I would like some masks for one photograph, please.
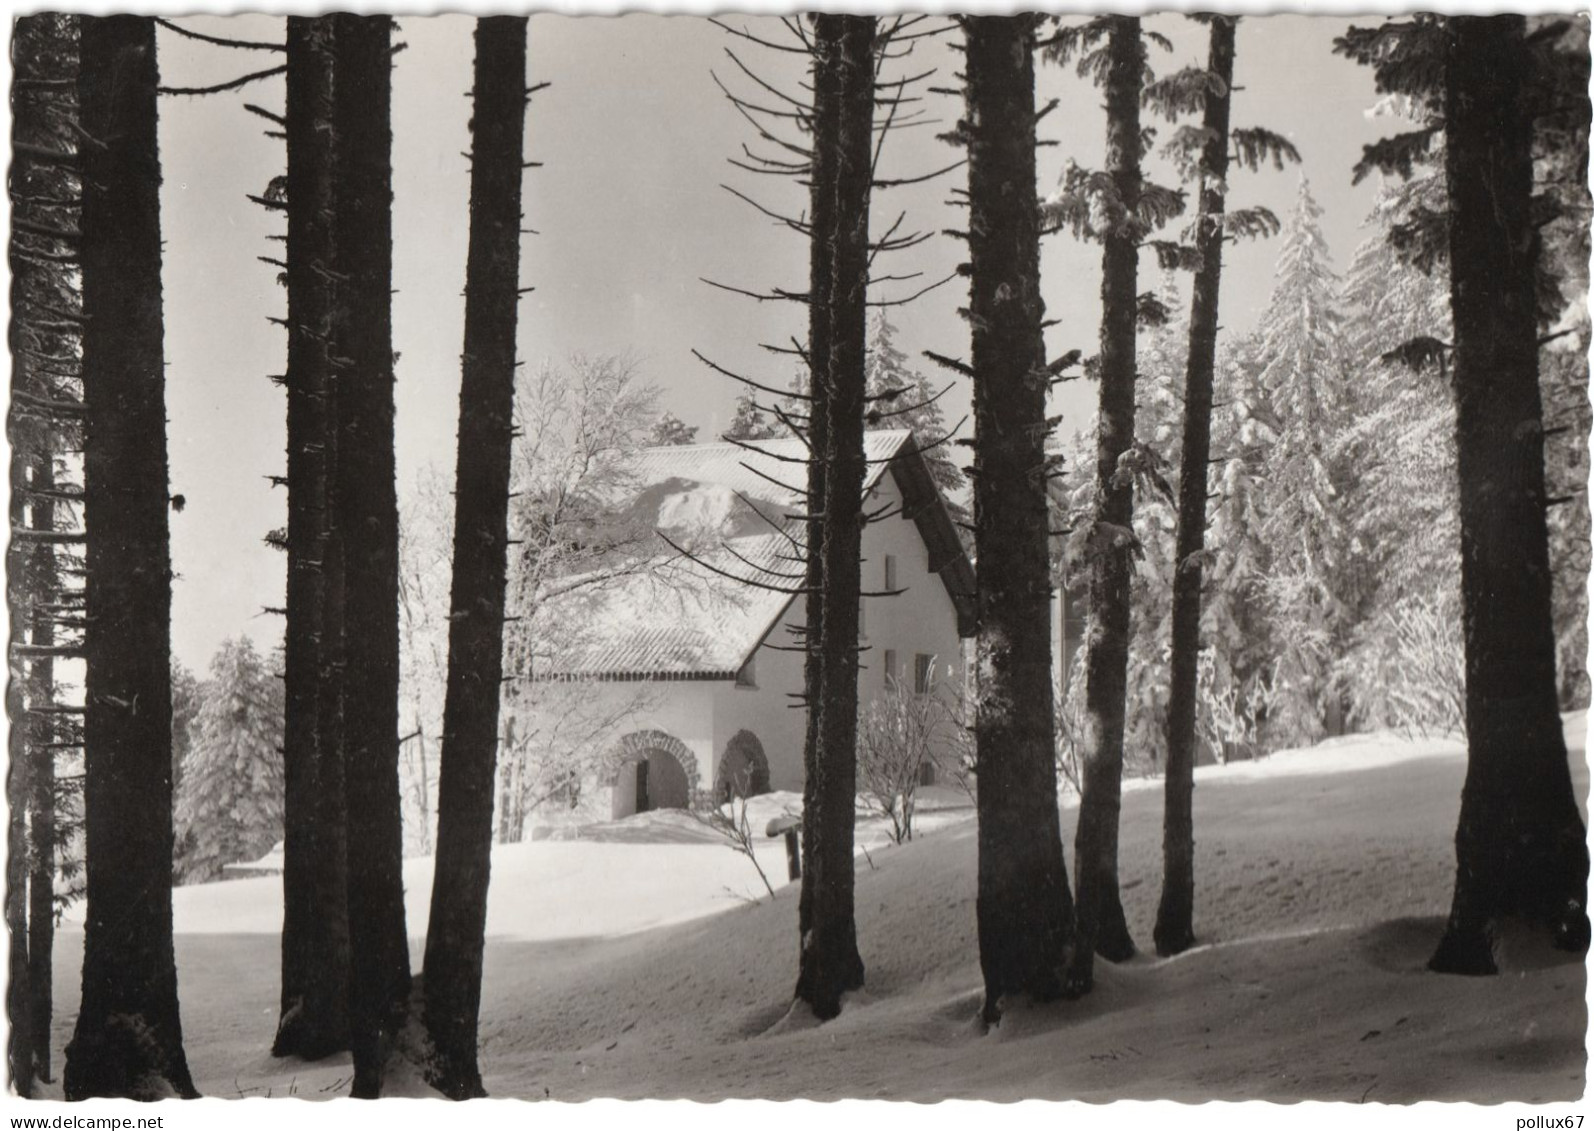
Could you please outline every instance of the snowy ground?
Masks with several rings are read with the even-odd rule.
[[[1585,1083],[1585,966],[1532,939],[1505,938],[1500,978],[1443,978],[1423,970],[1448,905],[1454,869],[1451,841],[1465,761],[1458,743],[1352,737],[1250,763],[1197,771],[1198,949],[1171,961],[1142,956],[1118,968],[1098,963],[1098,987],[1086,1000],[1012,1014],[988,1037],[971,1024],[981,995],[974,922],[975,833],[971,810],[939,791],[926,835],[901,848],[882,845],[877,824],[862,826],[856,909],[868,984],[829,1025],[782,1024],[796,967],[795,886],[784,886],[784,852],[773,840],[759,854],[778,894],[769,900],[750,864],[677,815],[656,815],[603,828],[584,839],[508,846],[495,852],[481,1034],[485,1084],[494,1097],[747,1098],[1314,1100],[1393,1105],[1425,1100],[1561,1102],[1580,1099]],[[279,882],[272,877],[180,889],[176,901],[177,954],[188,1055],[201,1090],[210,1096],[332,1096],[347,1090],[347,1058],[313,1064],[275,1061],[267,1053],[276,1014]],[[1126,910],[1137,941],[1148,948],[1160,881],[1161,789],[1129,783],[1123,805],[1121,864]],[[57,1063],[73,1018],[82,935],[69,923],[57,955]],[[413,860],[406,871],[411,929],[424,929],[430,861]],[[1587,800],[1583,716],[1567,722],[1578,791]],[[1064,807],[1064,842],[1072,846],[1073,803]]]

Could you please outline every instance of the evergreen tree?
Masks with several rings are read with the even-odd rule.
[[[198,707],[191,729],[192,745],[176,807],[176,832],[180,851],[175,865],[180,883],[201,883],[218,878],[227,864],[258,859],[283,837],[284,780],[282,755],[283,697],[280,681],[246,636],[225,642],[211,662],[209,679],[199,686]]]
[[[155,25],[148,16],[83,17],[77,90],[83,144],[78,152],[82,177],[81,256],[86,562],[84,785],[87,896],[81,1005],[66,1059],[63,1085],[66,1098],[196,1096],[183,1048],[171,921],[172,857],[169,496],[165,414]]]
[[[1069,164],[1057,199],[1047,202],[1051,221],[1102,243],[1102,317],[1097,371],[1101,387],[1097,429],[1095,514],[1091,517],[1085,559],[1089,562],[1091,623],[1086,649],[1086,704],[1090,739],[1084,751],[1079,825],[1076,837],[1079,935],[1070,980],[1073,992],[1085,992],[1092,986],[1094,954],[1119,962],[1135,953],[1118,890],[1117,853],[1126,714],[1126,681],[1130,645],[1133,560],[1138,548],[1132,529],[1136,396],[1136,333],[1143,311],[1156,312],[1137,290],[1139,254],[1149,235],[1183,208],[1183,197],[1144,180],[1142,161],[1149,134],[1142,131],[1140,111],[1149,65],[1139,17],[1101,16],[1059,31],[1049,42],[1047,58],[1063,62],[1080,55],[1079,71],[1095,75],[1105,93],[1107,118],[1105,169],[1096,173]]]
[[[1555,646],[1544,474],[1544,425],[1539,372],[1539,327],[1555,318],[1559,289],[1541,254],[1541,229],[1566,211],[1554,188],[1535,194],[1535,145],[1582,137],[1580,160],[1587,161],[1587,34],[1559,35],[1577,21],[1550,19],[1529,34],[1525,17],[1418,17],[1348,31],[1335,48],[1374,69],[1380,89],[1418,100],[1426,114],[1423,126],[1367,146],[1356,175],[1379,169],[1408,178],[1442,135],[1445,199],[1443,212],[1412,210],[1399,228],[1402,254],[1449,263],[1454,346],[1418,339],[1400,348],[1411,363],[1452,360],[1455,397],[1468,765],[1456,835],[1457,869],[1450,917],[1429,967],[1443,973],[1494,974],[1493,922],[1510,915],[1553,928],[1558,946],[1582,952],[1588,945],[1586,828],[1576,805],[1556,698]],[[1586,205],[1586,170],[1571,177],[1578,203]]]
[[[1176,134],[1175,151],[1185,159],[1199,195],[1199,217],[1195,226],[1196,256],[1188,355],[1183,384],[1183,425],[1180,449],[1177,539],[1173,553],[1164,839],[1164,882],[1154,934],[1159,955],[1186,950],[1193,943],[1194,855],[1192,801],[1202,647],[1203,589],[1207,568],[1206,533],[1221,274],[1225,239],[1276,230],[1277,221],[1268,210],[1228,211],[1226,198],[1231,145],[1238,149],[1237,163],[1254,169],[1269,158],[1280,169],[1286,160],[1300,160],[1292,144],[1261,128],[1230,132],[1236,20],[1222,15],[1203,17],[1210,26],[1208,67],[1179,73],[1159,91],[1164,112],[1171,117],[1200,100],[1201,129]]]
[[[1444,35],[1445,157],[1455,350],[1463,603],[1466,613],[1468,767],[1457,834],[1457,879],[1448,929],[1429,965],[1444,973],[1494,973],[1488,926],[1497,915],[1516,913],[1555,927],[1558,945],[1580,951],[1588,947],[1586,830],[1574,800],[1557,703],[1543,468],[1543,428],[1537,369],[1539,239],[1533,217],[1531,58],[1523,16],[1448,18]]]
[[[424,1021],[434,1054],[427,1079],[451,1099],[485,1095],[477,1062],[477,1035],[492,836],[494,790],[503,668],[510,479],[514,429],[515,356],[519,293],[521,191],[526,93],[526,17],[479,18],[476,26],[470,235],[466,283],[466,324],[460,404],[448,663],[438,803],[438,842],[425,954]]]
[[[1588,23],[1545,16],[1536,20],[1534,30],[1541,33],[1551,90],[1535,122],[1535,181],[1544,205],[1552,205],[1550,221],[1541,228],[1542,252],[1539,263],[1541,322],[1547,328],[1540,353],[1540,384],[1545,430],[1549,547],[1552,576],[1552,616],[1556,633],[1560,701],[1563,711],[1586,707],[1589,701],[1587,580],[1590,566],[1589,441],[1592,419],[1589,401],[1589,285],[1591,200],[1588,185],[1591,107],[1588,95],[1590,60]]]
[[[20,17],[13,26],[11,95],[13,152],[7,183],[12,219],[9,233],[11,390],[6,432],[10,445],[10,538],[6,554],[7,593],[10,612],[7,691],[10,813],[6,911],[11,940],[7,1002],[11,1026],[8,1049],[12,1085],[20,1096],[32,1094],[34,1081],[51,1081],[52,953],[57,899],[74,896],[56,891],[58,851],[76,841],[74,775],[57,776],[56,760],[82,738],[79,717],[60,711],[72,685],[58,678],[57,659],[82,655],[81,544],[72,502],[82,496],[68,471],[82,445],[80,348],[82,340],[81,292],[77,284],[80,206],[77,19],[69,14],[47,13]],[[64,867],[78,864],[80,845],[61,856]]]
[[[1265,454],[1269,500],[1263,530],[1271,551],[1265,585],[1274,624],[1276,649],[1268,718],[1271,737],[1278,744],[1306,744],[1323,736],[1326,721],[1339,711],[1333,660],[1347,649],[1357,600],[1350,590],[1349,530],[1345,494],[1351,475],[1334,440],[1350,409],[1348,359],[1338,301],[1339,282],[1331,269],[1319,222],[1322,213],[1303,176],[1294,210],[1286,223],[1271,298],[1258,324],[1256,356],[1260,383],[1277,430]]]
[[[1435,264],[1427,273],[1397,254],[1389,235],[1418,202],[1436,211],[1443,208],[1443,178],[1431,172],[1406,184],[1384,183],[1366,224],[1372,232],[1358,246],[1347,273],[1342,300],[1347,316],[1345,341],[1354,375],[1349,422],[1337,442],[1358,473],[1346,494],[1354,567],[1365,592],[1353,641],[1340,666],[1353,721],[1360,725],[1458,729],[1463,725],[1459,700],[1445,688],[1418,685],[1426,673],[1451,671],[1427,663],[1428,638],[1408,632],[1413,617],[1431,618],[1458,655],[1462,646],[1459,611],[1459,539],[1454,432],[1455,408],[1438,367],[1416,369],[1393,359],[1405,343],[1420,339],[1446,341],[1452,338],[1447,269]]]
[[[1213,498],[1209,515],[1208,561],[1203,598],[1202,633],[1212,646],[1211,694],[1205,694],[1198,725],[1220,760],[1234,751],[1252,749],[1259,739],[1258,724],[1265,711],[1273,651],[1263,582],[1272,556],[1264,533],[1268,499],[1266,451],[1276,436],[1255,357],[1255,341],[1247,339],[1220,348],[1216,376],[1216,410],[1213,428]]]
[[[350,1040],[354,1066],[353,1096],[366,1099],[380,1096],[384,1066],[407,1022],[411,980],[403,891],[402,807],[398,777],[398,539],[395,477],[392,312],[391,16],[333,15],[333,133],[338,156],[334,204],[335,271],[341,278],[331,322],[336,413],[335,526],[342,543],[342,662],[348,675],[340,718],[346,808],[347,898],[350,944]]]
[[[192,734],[201,704],[201,683],[191,670],[174,657],[172,664],[173,758],[173,786],[174,798],[180,794],[183,776],[193,744]]]
[[[805,759],[804,829],[806,853],[800,914],[801,951],[795,996],[824,1021],[840,1013],[842,993],[862,986],[865,972],[856,941],[853,848],[855,811],[858,644],[862,505],[867,291],[877,20],[872,16],[820,16],[816,22],[816,36],[834,37],[833,48],[822,47],[815,71],[834,69],[814,85],[834,83],[836,101],[834,150],[826,179],[815,174],[816,191],[834,194],[829,226],[814,224],[813,241],[830,245],[814,259],[829,270],[824,331],[825,369],[815,371],[810,389],[825,385],[824,396],[811,402],[810,467],[823,466],[819,530],[810,525],[809,557],[820,559],[817,654],[810,636],[809,657],[819,659],[812,683],[805,680],[813,756]],[[810,360],[820,356],[821,343],[810,338]],[[816,137],[814,155],[817,166],[821,141]],[[822,437],[816,420],[824,415]]]
[[[786,431],[780,423],[758,405],[753,390],[745,390],[737,399],[732,422],[722,435],[724,439],[750,441],[777,438],[783,435]]]
[[[656,446],[665,446],[688,445],[694,443],[698,427],[689,427],[671,413],[666,412],[654,426],[649,443]]]
[[[987,1024],[999,1021],[1003,999],[1022,996],[1041,1001],[1064,993],[1074,922],[1057,816],[1048,602],[1047,482],[1054,463],[1045,450],[1048,377],[1042,334],[1044,307],[1039,284],[1039,207],[1034,193],[1036,144],[1033,64],[1038,16],[965,17],[965,112],[961,130],[968,152],[971,353],[975,404],[975,535],[978,564],[978,685],[974,725],[978,790],[978,934],[985,995],[982,1017]]]
[[[333,123],[333,18],[289,16],[286,31],[286,88],[284,122],[287,157],[286,289],[288,306],[287,385],[287,479],[284,773],[284,918],[282,935],[280,1013],[272,1054],[317,1059],[348,1047],[348,941],[345,819],[340,722],[343,696],[342,631],[342,539],[336,528],[334,481],[338,440],[335,431],[332,322],[336,301],[334,259],[336,156]]]
[[[1130,578],[1131,629],[1125,678],[1124,755],[1126,764],[1143,773],[1162,766],[1166,758],[1166,722],[1168,713],[1170,619],[1172,614],[1174,547],[1177,514],[1170,482],[1175,473],[1182,405],[1181,389],[1188,346],[1188,314],[1179,296],[1177,275],[1166,271],[1155,298],[1155,320],[1137,340],[1135,443],[1120,461],[1134,496],[1132,528],[1137,548]]]
[[[926,448],[924,457],[933,480],[947,499],[949,510],[961,529],[969,524],[970,514],[960,497],[966,488],[966,479],[950,455],[952,450],[942,409],[928,377],[910,364],[908,357],[895,346],[896,327],[890,322],[886,309],[879,309],[872,319],[866,363],[867,430],[908,428],[914,431],[917,444]]]

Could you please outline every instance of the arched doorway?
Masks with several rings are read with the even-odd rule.
[[[750,730],[742,729],[730,739],[721,758],[715,784],[715,801],[722,804],[734,797],[745,798],[770,792],[770,775],[768,763],[761,742]]]
[[[657,809],[688,809],[696,792],[697,771],[695,755],[679,740],[661,731],[643,731],[624,736],[612,761],[612,817],[616,819]]]

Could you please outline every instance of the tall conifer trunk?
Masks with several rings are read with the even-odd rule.
[[[1229,162],[1230,100],[1235,48],[1235,19],[1224,16],[1211,17],[1208,71],[1220,85],[1207,87],[1202,125],[1209,133],[1202,155],[1197,244],[1202,259],[1194,280],[1187,365],[1173,592],[1163,855],[1163,887],[1153,936],[1157,953],[1166,956],[1182,952],[1194,944],[1193,917],[1194,883],[1193,783],[1203,571],[1199,555],[1204,548],[1212,408],[1224,233],[1225,187]]]
[[[425,1023],[435,1057],[428,1076],[435,1087],[455,1100],[485,1095],[476,1058],[501,691],[507,556],[507,525],[513,429],[526,64],[526,18],[488,17],[477,21],[469,246],[455,500],[454,550],[447,679],[438,794],[437,850],[424,967]]]
[[[1139,17],[1115,16],[1109,33],[1106,87],[1107,133],[1106,168],[1125,216],[1104,234],[1096,509],[1091,568],[1091,629],[1086,662],[1086,704],[1090,732],[1082,768],[1082,791],[1076,835],[1076,879],[1078,891],[1078,936],[1071,979],[1075,993],[1087,991],[1092,984],[1094,953],[1118,962],[1134,954],[1119,895],[1117,867],[1132,575],[1132,483],[1117,474],[1120,458],[1134,443],[1135,416],[1138,225],[1134,222],[1142,189],[1140,107],[1145,62]]]
[[[819,714],[811,785],[805,788],[805,832],[810,843],[804,878],[807,910],[795,996],[824,1021],[840,1013],[840,994],[863,985],[864,969],[857,948],[854,908],[854,840],[860,557],[862,525],[863,437],[870,190],[874,99],[874,16],[834,16],[838,26],[839,106],[836,153],[834,225],[828,234],[816,228],[814,237],[832,239],[825,447],[810,454],[824,463],[823,545],[808,550],[820,553],[824,595],[821,611],[819,697],[808,709]]]
[[[835,186],[840,107],[840,46],[842,23],[837,15],[813,15],[813,98],[809,179],[810,255],[808,361],[809,377],[806,547],[804,614],[804,826],[801,848],[803,877],[799,893],[799,941],[807,938],[811,918],[816,827],[809,823],[808,814],[816,812],[815,792],[819,782],[816,764],[819,742],[822,654],[820,646],[824,597],[822,548],[824,533],[822,515],[825,494],[832,303],[833,230],[836,204]]]
[[[1533,126],[1526,80],[1532,70],[1521,16],[1448,18],[1445,36],[1445,167],[1450,216],[1451,301],[1455,328],[1454,381],[1461,532],[1468,764],[1456,837],[1457,872],[1453,903],[1444,936],[1429,966],[1440,972],[1471,974],[1495,973],[1489,926],[1501,916],[1517,915],[1555,927],[1559,945],[1580,951],[1588,946],[1586,831],[1575,801],[1558,710],[1543,472],[1543,424],[1538,379],[1536,270],[1540,239],[1533,222]]]
[[[288,410],[287,626],[285,639],[284,848],[281,1014],[272,1054],[316,1059],[348,1047],[348,932],[345,863],[341,832],[342,791],[329,791],[323,765],[342,753],[323,739],[320,711],[327,635],[323,617],[326,580],[329,472],[334,448],[330,379],[333,241],[332,18],[288,17],[286,118],[288,182],[287,278],[289,325],[287,372]]]
[[[24,736],[23,748],[25,789],[19,796],[20,816],[27,826],[18,871],[24,900],[25,970],[15,989],[27,998],[21,1012],[11,1018],[13,1025],[26,1031],[17,1039],[26,1043],[25,1067],[32,1080],[49,1082],[52,1076],[51,1033],[53,1006],[54,891],[57,721],[60,717],[37,712],[17,719],[16,729]],[[25,578],[32,588],[31,645],[48,651],[57,645],[56,612],[49,606],[61,604],[60,576],[53,547],[46,542],[31,548]],[[29,458],[28,481],[35,493],[28,507],[27,528],[46,533],[57,530],[56,503],[49,493],[55,491],[53,436],[41,429]],[[28,704],[38,706],[56,703],[54,661],[47,651],[30,663],[24,692]]]
[[[78,150],[77,19],[66,14],[48,13],[20,16],[13,25],[11,109],[12,163],[7,176],[12,220],[7,252],[11,271],[11,403],[6,432],[11,444],[11,526],[37,532],[36,536],[13,535],[6,558],[12,646],[8,692],[11,820],[10,907],[14,969],[9,987],[13,1083],[19,1094],[29,1094],[34,1081],[50,1082],[54,921],[55,759],[58,750],[80,737],[77,719],[50,711],[58,704],[54,656],[76,654],[73,636],[58,638],[57,620],[81,620],[79,591],[64,592],[54,537],[59,528],[55,460],[60,450],[82,446],[75,418],[41,410],[40,403],[79,399],[78,365],[54,359],[75,354],[81,343],[81,292],[74,279],[82,187],[73,161]]]
[[[164,381],[155,26],[148,17],[113,16],[83,18],[78,92],[83,133],[94,143],[81,146],[84,439],[87,616],[84,808],[87,906],[81,1007],[65,1063],[66,1098],[196,1096],[183,1050],[172,934],[172,758],[170,644],[171,574],[167,518],[168,490]]]
[[[5,1006],[9,1029],[7,1037],[7,1086],[22,1098],[32,1096],[34,1075],[31,1042],[34,1030],[28,1010],[31,1006],[28,917],[28,803],[30,795],[29,725],[25,699],[25,662],[19,657],[17,647],[25,643],[28,620],[23,614],[29,602],[25,593],[18,591],[26,582],[26,548],[15,538],[9,547],[6,566],[10,617],[8,648],[9,669],[5,711],[13,723],[9,735],[5,790],[8,808],[6,864],[4,886],[4,915],[8,941],[7,979]],[[26,450],[16,445],[15,429],[11,429],[9,525],[13,531],[26,526],[25,492],[29,461]]]
[[[1054,754],[1049,603],[1046,398],[1050,382],[1042,341],[1034,90],[1035,16],[966,18],[965,120],[968,124],[972,351],[975,427],[973,498],[978,590],[978,691],[976,721],[978,792],[978,931],[987,1023],[998,1020],[1002,997],[1023,994],[1042,1001],[1061,994],[1072,946],[1073,910],[1060,835]]]
[[[391,18],[339,15],[334,17],[334,130],[338,155],[334,239],[340,283],[334,319],[337,442],[335,526],[342,539],[343,663],[351,675],[343,694],[342,729],[347,820],[348,910],[350,941],[350,1030],[356,1098],[379,1096],[384,1063],[407,1016],[410,975],[403,897],[401,800],[398,779],[398,697],[399,657],[391,283]]]
[[[53,1081],[51,1038],[53,1015],[53,948],[55,932],[56,766],[57,728],[49,718],[35,718],[30,722],[28,823],[29,843],[28,906],[28,1020],[32,1028],[31,1046],[34,1078],[47,1082]],[[32,666],[30,698],[33,702],[55,702],[56,685],[52,660],[42,658]],[[36,551],[39,563],[35,578],[41,594],[61,595],[54,551],[46,546]],[[34,643],[46,647],[55,645],[54,618],[46,612],[35,615]],[[56,526],[53,503],[41,498],[34,506],[33,528],[52,531]],[[35,481],[49,487],[54,486],[53,456],[47,453],[41,464],[41,476]]]

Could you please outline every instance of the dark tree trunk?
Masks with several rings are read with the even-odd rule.
[[[56,530],[54,453],[80,444],[76,422],[37,407],[50,401],[76,399],[80,391],[74,363],[45,362],[40,354],[74,356],[80,345],[80,298],[69,262],[52,262],[28,255],[29,251],[75,258],[81,194],[75,169],[43,156],[49,150],[71,157],[77,153],[76,18],[47,14],[18,17],[13,29],[12,162],[7,183],[13,212],[10,236],[12,395],[6,433],[11,445],[11,524],[48,534]],[[46,538],[31,542],[13,538],[6,557],[12,644],[28,643],[41,650],[30,657],[11,654],[8,700],[11,810],[8,907],[13,966],[9,986],[12,1082],[19,1095],[31,1094],[33,1082],[51,1079],[52,955],[54,928],[55,760],[59,716],[36,709],[57,705],[52,649],[58,645],[56,623],[69,599],[62,592],[56,547]],[[62,733],[76,732],[76,723],[67,723]]]
[[[4,912],[8,941],[8,976],[5,1005],[9,1029],[7,1040],[7,1084],[18,1096],[31,1097],[34,1081],[32,1038],[28,916],[28,803],[31,795],[29,726],[27,716],[25,664],[15,647],[26,642],[28,596],[27,551],[20,539],[11,540],[6,565],[10,611],[6,712],[12,722],[8,743],[8,762],[5,786],[8,809]],[[30,460],[13,429],[11,438],[9,523],[13,531],[26,525],[25,495]]]
[[[1221,82],[1206,92],[1202,126],[1210,133],[1203,150],[1197,240],[1202,260],[1194,281],[1187,366],[1173,593],[1165,795],[1163,887],[1153,936],[1158,955],[1178,954],[1193,945],[1194,863],[1193,792],[1202,581],[1201,552],[1204,547],[1212,407],[1223,243],[1224,187],[1228,171],[1230,99],[1235,49],[1235,19],[1216,15],[1211,22],[1208,72]]]
[[[55,901],[56,793],[54,726],[44,719],[34,719],[29,726],[33,741],[28,751],[30,794],[28,801],[29,838],[28,919],[28,1018],[32,1028],[33,1071],[36,1079],[50,1083],[53,1078],[51,1035],[53,1015],[53,957]],[[35,702],[52,702],[56,693],[52,662],[46,659],[32,665],[30,698]],[[53,627],[42,626],[35,632],[34,641],[49,647],[54,641]],[[39,555],[52,575],[55,571],[53,551],[46,550]],[[54,593],[58,590],[48,577],[41,583],[40,592]],[[52,529],[54,523],[41,517],[34,520],[37,529]]]
[[[1515,916],[1554,927],[1558,945],[1580,951],[1588,946],[1586,833],[1574,797],[1558,709],[1543,475],[1543,423],[1538,382],[1535,274],[1540,240],[1533,221],[1532,117],[1527,104],[1530,62],[1522,16],[1449,18],[1446,25],[1445,132],[1457,423],[1468,760],[1456,838],[1457,876],[1449,922],[1429,968],[1446,973],[1495,973],[1489,928],[1500,917]]]
[[[1063,992],[1075,918],[1061,844],[1056,785],[1049,601],[1046,398],[1049,386],[1042,334],[1044,304],[1040,292],[1034,84],[1035,16],[969,17],[965,22],[965,119],[968,123],[972,354],[975,427],[973,499],[978,591],[977,671],[978,931],[987,1023],[999,1020],[1002,999],[1013,994],[1047,1001]]]
[[[809,373],[806,556],[804,575],[804,670],[803,701],[805,710],[802,863],[803,880],[799,892],[799,958],[810,927],[814,890],[811,878],[817,829],[808,815],[816,813],[817,763],[823,654],[820,646],[824,595],[822,547],[826,464],[824,457],[828,441],[828,408],[834,247],[830,234],[834,230],[840,111],[840,51],[842,23],[837,15],[813,15],[813,100],[809,186],[810,260],[808,362]]]
[[[1082,785],[1076,842],[1076,879],[1078,891],[1078,935],[1071,978],[1074,992],[1086,992],[1092,984],[1094,953],[1118,962],[1134,954],[1119,895],[1117,867],[1132,574],[1132,484],[1116,476],[1120,457],[1133,445],[1135,419],[1137,267],[1140,232],[1135,220],[1142,188],[1140,106],[1145,58],[1138,17],[1116,16],[1110,33],[1106,96],[1108,126],[1106,167],[1128,219],[1104,235],[1097,475],[1096,533],[1091,564],[1092,627],[1086,662],[1086,704],[1091,737],[1081,769]]]
[[[837,127],[834,222],[829,236],[816,228],[814,239],[832,239],[825,447],[810,454],[825,463],[824,482],[819,697],[808,709],[819,714],[811,786],[805,787],[805,830],[809,844],[803,879],[808,899],[796,994],[823,1021],[840,1014],[842,993],[863,985],[864,969],[857,947],[853,899],[860,554],[862,525],[863,437],[870,188],[874,98],[874,16],[832,17],[839,25],[839,109]]]
[[[8,796],[12,806],[8,863],[7,918],[12,931],[8,1015],[12,1025],[9,1048],[12,1085],[19,1095],[31,1095],[33,1082],[51,1080],[50,1030],[53,1011],[55,792],[55,716],[30,710],[56,703],[53,659],[45,654],[13,668],[11,758]],[[56,645],[55,611],[61,600],[54,547],[44,543],[26,547],[14,542],[12,564],[27,592],[13,595],[13,640],[18,641],[21,627],[28,626],[28,644],[47,649]],[[14,475],[20,460],[26,489],[13,492],[13,526],[50,533],[56,529],[55,503],[47,493],[55,489],[53,442],[47,429],[38,429],[25,438],[29,449],[13,448]],[[25,509],[20,502],[29,492],[33,495]]]
[[[155,27],[148,17],[83,18],[78,86],[82,131],[94,143],[81,146],[85,510],[87,591],[85,759],[86,893],[82,1003],[65,1063],[66,1098],[196,1096],[182,1045],[172,931],[172,765],[170,634],[171,575],[167,518],[168,480],[165,431]]]
[[[317,1059],[348,1048],[348,924],[340,837],[324,826],[323,817],[340,823],[343,815],[325,799],[341,800],[341,792],[324,793],[322,762],[341,753],[321,743],[320,700],[325,672],[323,614],[331,447],[330,352],[333,246],[332,19],[288,17],[286,118],[288,186],[287,278],[289,325],[287,372],[288,494],[284,760],[285,794],[281,1013],[272,1055]]]
[[[455,500],[454,550],[447,681],[440,766],[436,860],[424,966],[425,1023],[434,1055],[429,1081],[451,1099],[485,1096],[476,1056],[501,691],[507,557],[507,519],[512,450],[527,49],[525,17],[490,17],[477,21],[469,246]]]
[[[401,802],[398,778],[398,676],[397,513],[395,485],[393,367],[391,324],[391,18],[334,15],[334,135],[338,153],[334,241],[340,282],[334,319],[337,442],[334,523],[342,537],[343,657],[346,672],[359,674],[344,688],[342,722],[347,820],[346,843],[350,965],[350,1034],[355,1073],[352,1094],[363,1099],[379,1096],[384,1063],[407,1016],[410,974],[403,899]]]

